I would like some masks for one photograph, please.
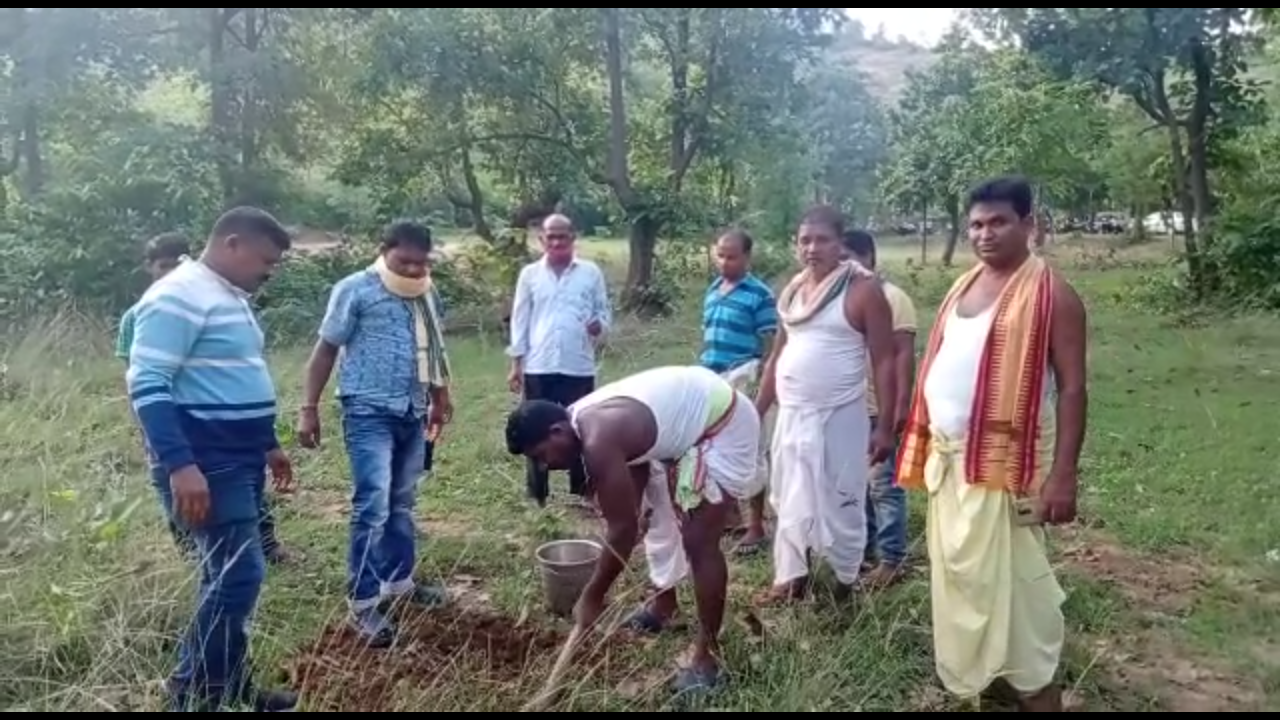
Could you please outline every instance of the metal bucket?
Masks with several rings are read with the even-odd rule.
[[[603,551],[603,545],[589,540],[557,540],[538,547],[535,554],[541,570],[544,594],[548,609],[554,614],[564,617],[570,616],[581,594],[593,575],[597,562]]]

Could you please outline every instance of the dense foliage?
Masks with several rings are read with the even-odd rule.
[[[438,230],[477,238],[453,248],[439,273],[454,306],[476,308],[479,321],[495,321],[516,264],[524,257],[527,222],[557,208],[568,211],[590,235],[627,237],[625,301],[661,311],[679,287],[674,275],[706,272],[693,249],[719,226],[739,223],[757,232],[772,269],[786,263],[789,232],[803,207],[816,199],[840,204],[858,223],[942,236],[949,263],[959,234],[963,189],[987,174],[1020,171],[1036,181],[1043,210],[1057,220],[1120,211],[1135,219],[1129,242],[1146,241],[1141,219],[1155,212],[1187,218],[1175,244],[1187,259],[1175,281],[1186,301],[1280,306],[1280,230],[1271,168],[1280,157],[1280,120],[1269,111],[1273,47],[1245,8],[978,9],[934,50],[869,36],[836,8],[11,8],[0,10],[0,318],[12,322],[69,305],[105,319],[124,308],[141,290],[140,249],[147,236],[179,228],[198,238],[220,209],[235,202],[257,203],[313,236],[342,240],[342,250],[297,255],[259,301],[278,340],[306,333],[332,280],[369,260],[368,243],[379,225],[397,216],[427,217]],[[907,58],[885,71],[884,57]]]

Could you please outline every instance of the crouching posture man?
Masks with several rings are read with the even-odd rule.
[[[757,467],[760,422],[752,402],[709,368],[674,366],[648,370],[605,386],[566,408],[541,400],[525,401],[509,416],[506,431],[508,450],[558,471],[582,463],[607,527],[604,553],[574,612],[579,629],[592,627],[604,609],[606,593],[622,571],[638,539],[639,517],[648,511],[650,520],[644,543],[651,579],[659,593],[631,617],[632,626],[657,633],[667,626],[678,608],[675,587],[688,573],[692,575],[700,628],[686,665],[676,676],[676,692],[714,689],[724,679],[716,656],[727,594],[727,564],[719,543],[729,513],[739,500],[759,492]]]

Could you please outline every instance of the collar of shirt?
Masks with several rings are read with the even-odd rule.
[[[543,268],[552,272],[555,272],[555,268],[553,268],[545,254],[540,258],[540,262]],[[570,259],[564,269],[566,270],[574,268],[580,263],[575,253]]]
[[[196,269],[203,274],[209,277],[240,299],[248,301],[252,294],[235,285],[211,268],[201,260],[183,256],[182,263],[194,263]]]
[[[742,278],[735,282],[729,292],[733,292],[740,288],[756,282],[756,278],[752,273],[748,272]],[[714,292],[718,293],[726,278],[723,276],[718,276],[710,285],[707,290],[708,294]]]

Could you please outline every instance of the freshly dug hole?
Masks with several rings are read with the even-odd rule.
[[[317,640],[286,665],[291,686],[300,692],[307,712],[336,712],[468,711],[479,707],[516,709],[541,685],[567,634],[530,623],[518,626],[513,618],[494,614],[450,609],[434,611],[406,610],[399,613],[400,632],[395,646],[381,650],[372,649],[342,621],[326,628]],[[611,667],[610,649],[617,641],[600,642],[596,639],[583,645],[574,664],[584,677],[590,667],[596,676],[611,676],[626,668]],[[415,698],[433,699],[432,706],[412,708],[403,706]]]

